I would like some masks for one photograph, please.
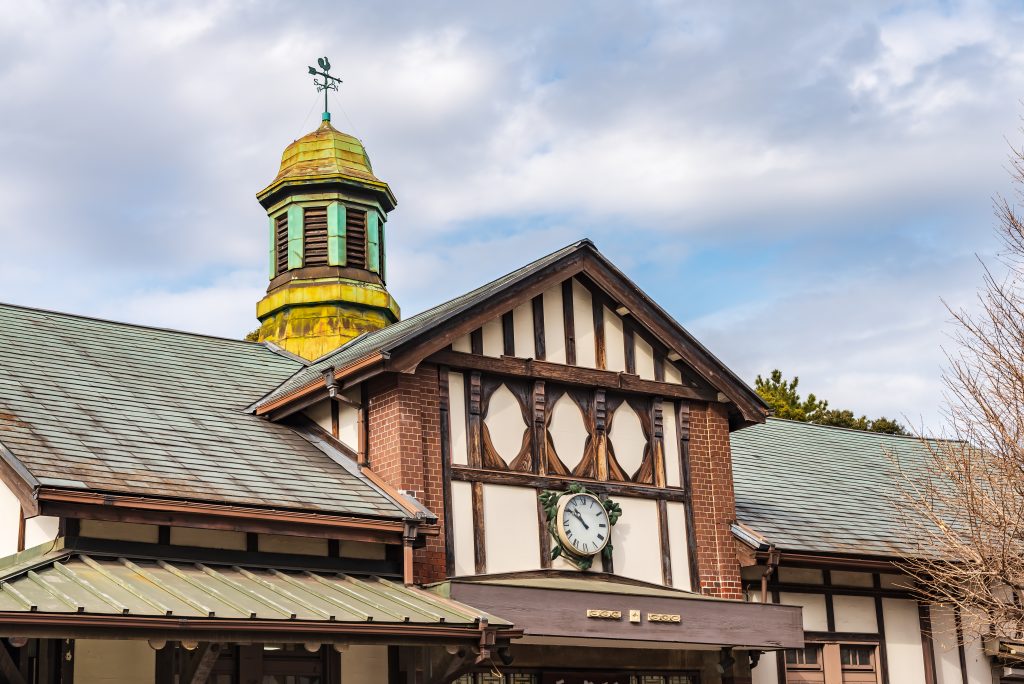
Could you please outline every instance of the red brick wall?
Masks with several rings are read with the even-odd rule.
[[[398,374],[372,382],[369,388],[369,466],[392,486],[411,492],[424,505],[439,517],[440,535],[427,538],[426,546],[414,551],[414,569],[416,582],[438,581],[445,578],[443,492],[442,488],[438,377],[436,366],[424,364],[412,375]]]
[[[690,462],[693,511],[701,592],[711,595],[726,598],[742,598],[740,571],[730,526],[735,520],[735,500],[732,475],[728,420],[724,407],[720,404],[700,405],[695,403],[691,408],[690,439]]]

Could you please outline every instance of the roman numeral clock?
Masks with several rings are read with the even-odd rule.
[[[598,554],[610,562],[612,555],[611,530],[621,515],[621,507],[609,498],[602,499],[579,484],[573,484],[564,492],[546,490],[540,494],[540,499],[547,516],[549,532],[555,541],[550,555],[553,560],[561,556],[581,570],[589,570]]]

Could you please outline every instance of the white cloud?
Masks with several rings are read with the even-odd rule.
[[[1005,189],[1003,136],[1015,130],[1024,75],[1020,12],[990,3],[847,4],[651,3],[582,5],[463,3],[444,6],[266,2],[92,3],[0,2],[0,288],[0,300],[236,335],[252,330],[254,305],[265,286],[266,219],[253,194],[273,177],[284,145],[316,126],[319,101],[303,69],[319,55],[328,54],[344,82],[333,121],[363,137],[378,173],[390,182],[401,203],[389,222],[391,286],[409,313],[466,289],[587,234],[644,286],[679,298],[665,304],[749,378],[777,364],[814,382],[813,390],[862,412],[932,413],[943,317],[928,305],[975,282],[977,272],[965,253],[991,250],[988,197]],[[884,303],[903,297],[908,309],[867,318],[837,282]],[[894,260],[944,277],[900,279],[878,266]],[[818,245],[798,267],[779,250],[781,244]],[[749,327],[763,331],[752,349]]]

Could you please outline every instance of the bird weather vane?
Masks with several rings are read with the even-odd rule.
[[[315,77],[320,76],[324,77],[322,81],[314,77],[314,82],[317,88],[317,92],[324,91],[324,111],[322,117],[323,121],[330,121],[330,115],[328,107],[328,90],[338,90],[338,85],[342,80],[333,76],[328,73],[331,67],[329,60],[326,56],[318,59],[319,71],[313,66],[308,67],[309,74]]]

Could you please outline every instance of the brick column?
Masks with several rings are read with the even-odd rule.
[[[368,429],[368,455],[371,469],[393,486],[408,491],[437,516],[441,533],[436,537],[427,537],[427,545],[414,552],[414,574],[417,582],[439,581],[445,578],[443,487],[441,472],[438,375],[436,366],[422,365],[414,375],[396,374],[371,382],[369,389]]]
[[[724,406],[720,404],[693,404],[691,410],[690,457],[692,503],[701,591],[706,594],[723,598],[742,599],[742,589],[739,565],[730,528],[736,517],[731,462],[728,420]]]

